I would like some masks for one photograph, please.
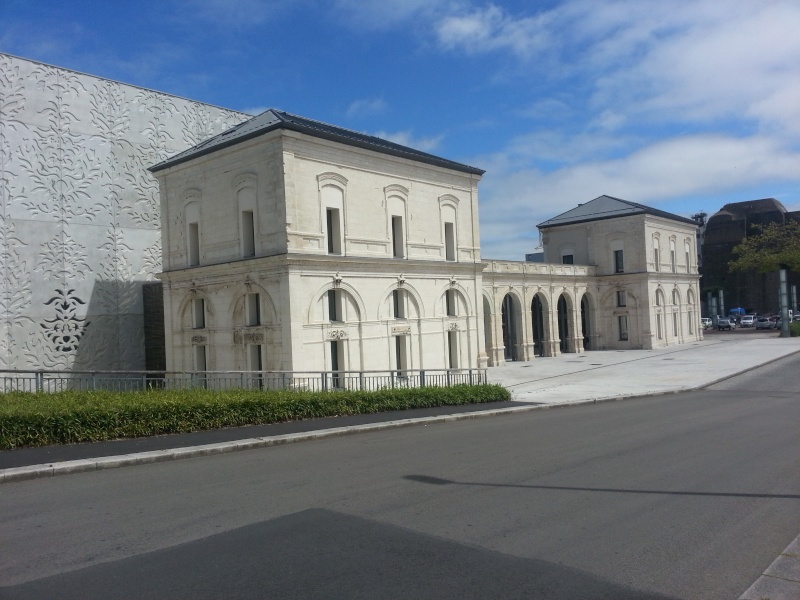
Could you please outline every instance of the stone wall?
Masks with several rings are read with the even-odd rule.
[[[140,369],[145,367],[142,285],[161,270],[160,209],[157,183],[146,168],[244,120],[248,115],[0,53],[0,368]]]

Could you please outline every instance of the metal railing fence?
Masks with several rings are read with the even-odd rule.
[[[413,388],[426,386],[443,387],[466,384],[473,385],[488,383],[486,368],[470,369],[437,369],[390,371],[263,371],[259,372],[237,371],[174,372],[168,371],[110,371],[0,370],[0,393],[20,392],[55,392],[71,390],[96,390],[137,391],[153,389],[193,389],[202,388],[218,390],[235,389],[291,390],[302,391],[371,390],[401,387]]]

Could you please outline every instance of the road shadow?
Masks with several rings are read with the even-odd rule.
[[[0,597],[7,600],[57,598],[61,600],[169,599],[306,599],[335,600],[416,599],[459,600],[482,598],[569,600],[581,599],[634,600],[669,600],[667,596],[639,591],[572,568],[540,560],[526,559],[466,545],[390,525],[321,509],[313,509],[262,522],[180,545],[0,589]]]
[[[517,488],[539,490],[570,491],[633,494],[689,496],[770,499],[781,499],[800,500],[800,494],[767,494],[724,492],[685,491],[677,490],[657,490],[587,487],[569,486],[557,486],[522,484],[509,484],[474,482],[462,482],[425,475],[406,475],[404,479],[421,483],[436,485],[450,485]]]

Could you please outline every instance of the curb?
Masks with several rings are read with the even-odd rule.
[[[786,548],[753,584],[740,596],[739,600],[792,600],[800,597],[800,537],[798,537]]]

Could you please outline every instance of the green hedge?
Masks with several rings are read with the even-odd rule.
[[[789,328],[790,336],[792,337],[796,337],[800,336],[800,322],[796,321],[792,321],[794,322],[789,323]]]
[[[504,401],[510,399],[510,392],[498,385],[463,386],[448,387],[398,388],[375,391],[298,392],[291,391],[212,390],[155,390],[144,392],[119,392],[97,391],[67,392],[49,394],[11,393],[0,395],[0,449],[100,441],[230,427],[291,421],[313,418],[371,413],[407,409]]]

